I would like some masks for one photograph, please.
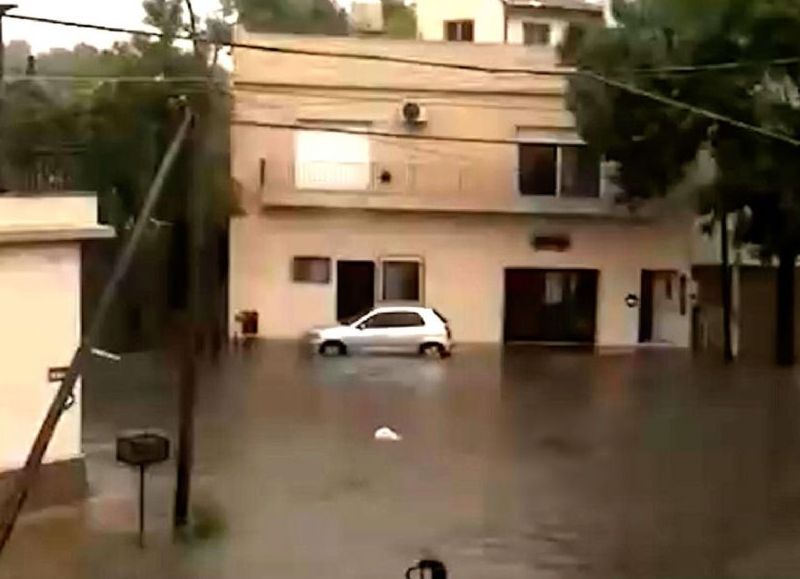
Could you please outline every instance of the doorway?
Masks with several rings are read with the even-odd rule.
[[[639,343],[654,343],[669,344],[679,342],[683,331],[682,319],[687,315],[686,308],[686,282],[681,283],[682,278],[676,270],[642,270],[641,275],[639,330]]]
[[[505,270],[504,342],[542,342],[591,344],[595,343],[597,295],[599,272],[595,270],[585,270],[513,268]]]
[[[350,319],[364,312],[373,306],[375,301],[375,264],[371,261],[337,261],[337,320],[342,321]]]

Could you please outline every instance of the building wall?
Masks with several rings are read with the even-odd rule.
[[[17,468],[22,465],[58,385],[48,382],[48,368],[68,365],[79,338],[80,324],[80,248],[78,243],[40,245],[0,245],[0,343],[3,347],[0,351],[0,419],[0,471]],[[47,462],[76,458],[81,455],[80,436],[80,393],[76,390],[76,405],[63,414],[46,457]]]
[[[432,41],[444,41],[444,22],[450,20],[475,20],[475,41],[482,43],[504,43],[504,12],[502,0],[417,0],[417,23],[418,35],[421,40]]]
[[[672,225],[634,225],[608,222],[536,220],[517,216],[450,216],[431,214],[371,213],[320,210],[304,212],[292,211],[257,214],[233,219],[231,230],[231,319],[240,310],[257,310],[260,315],[260,330],[265,338],[297,338],[314,325],[334,323],[336,306],[335,259],[378,259],[389,257],[418,257],[424,259],[424,295],[426,303],[441,310],[449,319],[458,342],[499,342],[502,338],[504,287],[504,267],[587,268],[600,270],[598,296],[597,343],[601,346],[634,346],[638,341],[639,311],[624,304],[627,294],[639,295],[641,269],[668,269],[688,273],[691,259],[685,243],[691,222],[674,220]],[[331,257],[334,261],[334,279],[327,285],[299,284],[291,282],[291,265],[293,256]],[[536,252],[529,245],[532,233],[570,235],[573,247],[567,252]],[[675,334],[676,345],[688,347],[690,320],[689,312],[679,321],[681,331]]]

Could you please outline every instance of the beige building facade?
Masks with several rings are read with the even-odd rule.
[[[688,347],[691,328],[689,294],[692,217],[679,211],[631,211],[618,205],[600,161],[582,144],[564,102],[565,82],[562,76],[499,75],[369,60],[242,50],[235,52],[232,172],[241,194],[242,213],[232,219],[230,251],[230,327],[242,311],[258,312],[261,337],[297,340],[312,326],[335,323],[366,305],[386,299],[420,300],[445,314],[457,341],[485,343],[517,342],[582,343],[605,347],[632,347],[644,343]],[[239,30],[239,41],[289,50],[366,54],[488,66],[509,65],[558,70],[553,48],[539,47],[255,35]]]
[[[88,194],[20,195],[6,193],[0,199],[0,341],[4,346],[0,351],[0,394],[4,403],[0,406],[0,490],[10,479],[3,474],[21,467],[58,386],[59,369],[68,365],[80,339],[81,299],[81,244],[89,240],[113,237],[113,229],[98,225],[96,197]],[[75,394],[75,404],[63,414],[45,458],[46,465],[38,489],[53,497],[67,498],[79,489],[82,483],[81,420],[80,388]]]

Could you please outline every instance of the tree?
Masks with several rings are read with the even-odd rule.
[[[712,196],[699,199],[700,212],[713,211],[719,219],[735,210],[750,214],[749,225],[738,232],[741,240],[759,245],[765,258],[778,256],[776,358],[781,365],[794,362],[794,266],[800,247],[800,183],[792,158],[798,151],[786,143],[613,88],[580,75],[570,82],[570,102],[580,130],[591,146],[619,165],[618,181],[630,201],[663,196],[682,179],[702,146],[710,146],[719,170]],[[790,0],[766,0],[756,3],[745,0],[641,0],[616,5],[617,28],[589,31],[576,54],[577,65],[628,84],[787,135],[800,135],[797,107],[785,97],[797,83],[797,66],[770,63],[797,52],[800,35],[800,9]],[[739,62],[743,65],[724,69],[690,69],[719,62]],[[682,71],[668,70],[676,66],[691,67]]]
[[[330,0],[234,0],[239,13],[239,19],[249,30],[264,32],[282,32],[307,34],[346,35],[348,31],[348,22],[346,14]]]
[[[406,39],[414,39],[417,35],[417,24],[415,11],[404,4],[403,0],[382,0],[383,15],[384,21],[385,33],[389,38]]]

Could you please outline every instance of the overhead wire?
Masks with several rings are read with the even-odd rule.
[[[482,66],[385,55],[316,50],[244,43],[215,41],[194,34],[178,33],[173,38],[177,40],[198,41],[219,46],[247,49],[270,53],[276,53],[320,57],[355,59],[365,61],[374,61],[495,74],[507,74],[563,77],[568,76],[581,76],[626,92],[698,115],[744,130],[783,142],[800,148],[800,141],[786,134],[773,131],[697,106],[616,80],[587,69],[557,69],[503,68]],[[165,38],[164,34],[155,31],[91,24],[64,20],[7,13],[4,17],[19,20],[150,37]],[[480,142],[480,139],[470,139],[465,142]]]

